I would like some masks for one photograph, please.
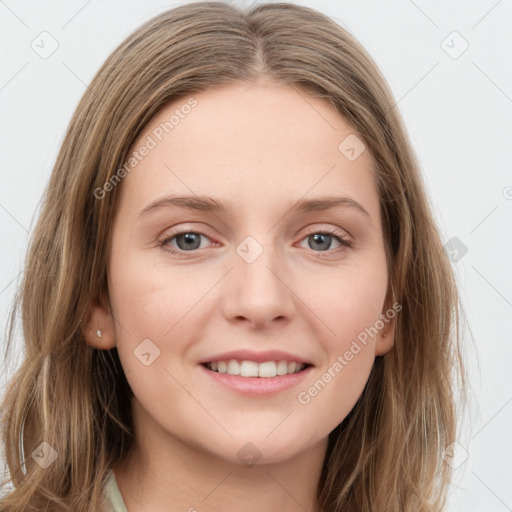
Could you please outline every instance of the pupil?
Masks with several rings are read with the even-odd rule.
[[[320,241],[320,245],[322,245],[322,239],[324,240],[323,247],[319,247],[322,249],[328,249],[330,242],[331,235],[325,234],[315,234],[314,233],[313,238],[316,244]],[[324,242],[327,237],[327,243]],[[310,245],[310,248],[316,248]]]
[[[198,248],[200,244],[200,240],[199,236],[195,233],[186,233],[177,237],[177,243],[180,248],[180,249],[185,250],[196,249]],[[185,240],[187,245],[186,244],[183,248],[181,243],[180,245],[180,240]],[[192,248],[190,244],[191,243],[191,241],[194,246]],[[194,244],[195,241],[195,246]]]

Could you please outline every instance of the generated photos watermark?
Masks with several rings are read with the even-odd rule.
[[[396,302],[383,314],[381,314],[379,319],[371,327],[367,327],[357,335],[357,340],[354,339],[349,349],[342,355],[338,355],[336,361],[322,374],[320,378],[315,381],[314,384],[307,389],[298,393],[297,398],[300,404],[305,405],[309,404],[313,398],[317,396],[326,386],[330,382],[337,376],[362,349],[360,343],[366,347],[369,337],[374,338],[384,327],[389,321],[395,317],[398,312],[402,310],[402,305]]]
[[[132,171],[173,129],[180,124],[180,122],[188,116],[194,107],[198,105],[197,101],[194,97],[190,97],[186,103],[175,109],[173,115],[166,121],[161,122],[151,133],[140,146],[129,155],[124,165],[117,170],[102,187],[98,187],[94,190],[93,194],[95,198],[100,200],[104,198],[107,192],[114,190],[118,183]]]

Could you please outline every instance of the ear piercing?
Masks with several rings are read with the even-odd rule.
[[[385,334],[382,334],[383,339],[384,338],[388,335],[384,333]]]

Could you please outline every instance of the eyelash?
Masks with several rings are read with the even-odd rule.
[[[325,234],[330,235],[342,245],[335,250],[321,251],[312,251],[320,254],[326,253],[333,254],[331,253],[344,250],[348,248],[352,248],[353,244],[348,238],[340,234],[340,232],[334,228],[327,228],[322,230],[314,229],[307,232],[301,240],[302,240],[314,234]],[[166,247],[169,242],[181,235],[189,233],[197,234],[209,238],[206,234],[198,231],[188,230],[182,230],[166,236],[164,239],[158,242],[158,246],[167,252],[180,257],[187,257],[199,250],[195,249],[190,251],[186,251],[174,249],[170,249]]]

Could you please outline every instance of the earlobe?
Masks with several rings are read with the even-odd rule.
[[[394,344],[394,322],[390,322],[392,325],[387,324],[383,331],[384,332],[379,333],[376,343],[375,350],[375,356],[385,355],[387,353],[393,348]]]
[[[81,330],[87,344],[98,349],[110,349],[116,346],[113,317],[110,312],[96,300],[90,303],[88,313],[81,324]]]
[[[375,346],[375,356],[385,355],[393,348],[395,340],[396,313],[403,308],[400,306],[396,307],[395,294],[391,286],[388,289],[386,297],[384,301],[383,308],[380,318],[380,324]]]
[[[375,348],[375,355],[378,356],[387,354],[394,346],[395,330],[395,317],[389,318],[388,313],[389,310],[385,310],[385,312],[379,316],[381,316],[381,328],[377,336]]]

